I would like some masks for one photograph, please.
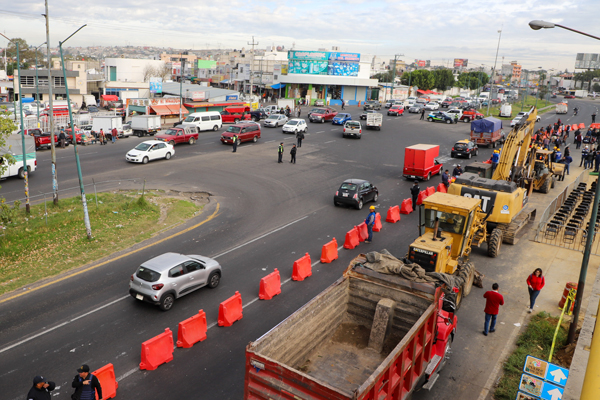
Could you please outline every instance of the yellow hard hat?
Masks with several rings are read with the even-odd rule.
[[[370,206],[370,210],[372,211],[375,210],[375,206]]]
[[[499,150],[494,150],[494,153],[499,153]]]

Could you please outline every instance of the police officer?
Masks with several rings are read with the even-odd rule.
[[[413,188],[412,186],[410,190],[412,199],[412,206],[413,210],[416,210],[418,197],[420,192],[420,188],[418,184],[419,184],[418,180],[415,180],[414,183]]]
[[[299,131],[296,133],[297,143],[297,147],[300,148],[302,144],[302,140],[306,137],[305,136],[303,131]]]
[[[291,157],[290,163],[296,163],[296,155],[297,149],[295,143],[290,151]]]
[[[282,160],[284,149],[283,142],[281,142],[278,149],[278,163],[282,163],[283,162]]]
[[[237,134],[234,134],[232,138],[233,142],[232,144],[233,148],[232,152],[236,153],[238,142],[238,138]]]

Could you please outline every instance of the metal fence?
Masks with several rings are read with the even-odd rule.
[[[554,213],[563,205],[565,200],[570,192],[582,182],[584,176],[585,170],[571,183],[551,202],[540,216],[539,223],[537,231],[539,232]]]
[[[114,112],[105,111],[94,114],[73,114],[73,121],[76,126],[88,125],[92,124],[93,118],[96,116],[115,116]],[[54,124],[56,131],[62,127],[67,128],[70,126],[70,120],[68,115],[54,116]],[[37,117],[30,116],[24,119],[24,129],[33,129],[38,127],[38,122]],[[41,131],[48,132],[50,131],[50,122],[48,116],[40,116],[39,122]],[[14,121],[18,126],[20,123],[20,119],[17,114]]]

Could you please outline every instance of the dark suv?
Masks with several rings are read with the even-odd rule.
[[[337,206],[341,204],[350,205],[358,209],[362,209],[364,203],[371,201],[376,202],[378,199],[378,189],[368,181],[359,179],[349,179],[344,181],[340,187],[336,192],[334,198],[334,205]]]
[[[247,123],[239,123],[231,126],[222,134],[220,139],[223,144],[233,144],[233,135],[238,135],[238,144],[242,142],[251,141],[256,142],[261,136],[261,128],[259,124],[252,122]]]
[[[369,100],[367,101],[366,101],[363,108],[365,111],[368,110],[381,110],[381,104],[379,101],[373,100]]]

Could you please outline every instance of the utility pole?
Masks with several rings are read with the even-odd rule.
[[[181,122],[182,118],[182,104],[183,106],[182,99],[182,92],[183,74],[184,64],[184,60],[182,56],[184,54],[180,53],[180,96],[179,119]]]
[[[51,169],[52,177],[53,199],[53,204],[58,205],[58,187],[56,165],[56,157],[55,136],[53,104],[53,94],[52,90],[53,84],[53,80],[51,70],[51,53],[50,48],[49,25],[48,0],[45,0],[45,8],[46,30],[47,59],[48,79],[49,114],[48,115],[50,124],[51,144]]]
[[[253,79],[253,72],[254,52],[254,46],[256,46],[260,43],[254,41],[254,36],[252,36],[252,42],[247,42],[249,43],[247,44],[252,46],[252,59],[250,65],[250,87],[249,91],[250,103],[252,102]]]
[[[396,74],[396,70],[397,58],[400,57],[404,56],[403,54],[397,55],[398,54],[394,55],[394,60],[393,73],[392,77],[391,88],[390,99],[393,99],[393,91]],[[410,89],[409,87],[409,91],[410,93]]]
[[[493,67],[491,76],[490,81],[490,97],[488,101],[487,115],[489,116],[490,112],[490,107],[491,101],[493,98],[493,86],[495,71],[497,60],[499,48],[501,37],[502,30],[498,30],[499,36],[496,55],[495,58],[494,67]]]

